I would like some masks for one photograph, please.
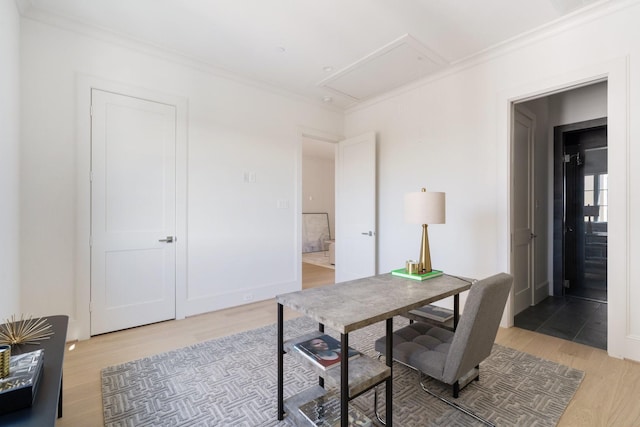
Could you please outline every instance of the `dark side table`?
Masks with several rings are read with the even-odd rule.
[[[42,377],[33,403],[31,407],[0,415],[0,426],[6,427],[11,426],[29,426],[38,427],[55,426],[56,419],[62,416],[62,371],[68,322],[68,316],[62,315],[43,317],[52,327],[53,335],[35,345],[22,345],[12,346],[11,353],[13,355],[29,352],[40,349],[44,349],[44,360]]]

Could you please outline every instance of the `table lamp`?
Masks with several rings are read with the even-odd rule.
[[[583,215],[589,218],[587,223],[586,230],[587,233],[591,233],[593,232],[592,227],[592,217],[595,222],[595,218],[599,216],[599,212],[600,208],[601,207],[597,206],[588,205],[583,207]]]
[[[432,271],[427,228],[429,224],[441,224],[445,223],[445,192],[427,192],[424,187],[420,192],[409,193],[405,195],[405,222],[409,223],[422,225],[422,237],[419,264],[420,262],[419,270],[420,274],[425,274]]]

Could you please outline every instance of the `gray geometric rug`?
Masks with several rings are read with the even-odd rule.
[[[278,423],[276,413],[277,407],[276,324],[226,337],[220,338],[102,370],[102,392],[105,425],[109,427],[134,426],[222,426],[245,427],[268,426],[294,426],[288,419]],[[555,426],[584,378],[584,372],[495,344],[491,356],[480,365],[480,381],[472,383],[462,390],[456,402],[499,426]],[[421,426],[474,426],[482,424],[420,390],[415,371],[396,363],[394,367],[393,406],[395,424],[402,427]],[[315,375],[290,355],[285,355],[284,371],[285,398],[317,383]],[[350,345],[367,355],[374,356],[373,341],[384,334],[384,321],[350,334]],[[285,321],[285,339],[317,328],[316,324],[306,317]],[[369,391],[351,402],[373,419],[373,393]],[[430,379],[429,388],[443,395],[449,395],[451,388]],[[406,323],[396,317],[393,327],[401,327]],[[380,400],[384,402],[383,386]]]

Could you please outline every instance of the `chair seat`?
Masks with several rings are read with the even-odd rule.
[[[454,335],[451,331],[422,322],[416,322],[394,332],[393,340],[394,340],[393,358],[398,361],[415,368],[437,379],[442,381],[445,363]],[[386,356],[386,338],[382,337],[375,341],[375,350]]]

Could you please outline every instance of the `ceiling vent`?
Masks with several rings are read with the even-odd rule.
[[[444,59],[411,36],[407,34],[366,56],[360,60],[324,79],[317,85],[338,94],[345,96],[355,101],[363,101],[417,80],[444,68],[448,64]]]

